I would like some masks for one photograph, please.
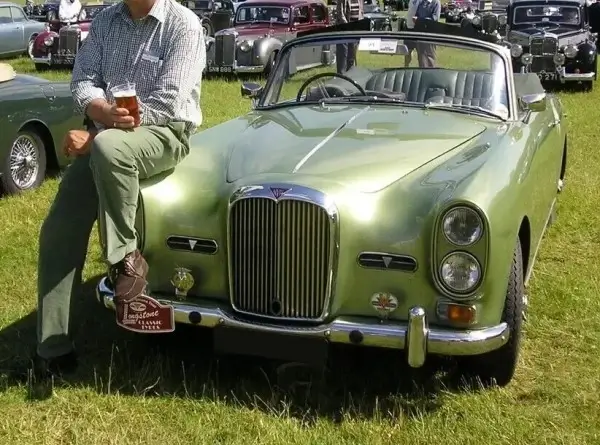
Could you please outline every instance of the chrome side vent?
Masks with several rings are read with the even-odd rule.
[[[203,254],[209,254],[211,255],[216,253],[218,249],[218,245],[215,240],[198,238],[183,236],[171,236],[167,239],[166,243],[169,248],[173,250],[177,250]]]
[[[392,270],[410,272],[415,272],[417,268],[417,263],[414,258],[407,256],[383,253],[369,252],[362,252],[358,258],[358,262],[361,267],[368,268],[386,270]]]

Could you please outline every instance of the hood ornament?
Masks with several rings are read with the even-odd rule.
[[[173,276],[172,275],[171,283],[175,288],[175,296],[180,299],[186,298],[189,291],[194,285],[195,281],[192,275],[190,270],[182,267],[177,267]]]

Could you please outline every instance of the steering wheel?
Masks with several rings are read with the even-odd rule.
[[[332,72],[330,73],[320,73],[313,76],[306,80],[301,86],[299,90],[296,98],[296,102],[300,102],[303,93],[309,84],[316,80],[326,77],[336,77],[346,81],[352,84],[363,96],[367,95],[365,91],[356,81],[345,75],[337,73]]]

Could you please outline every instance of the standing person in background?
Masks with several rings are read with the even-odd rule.
[[[416,6],[415,19],[419,21],[424,20],[430,20],[439,21],[441,12],[441,5],[440,0],[419,0]],[[419,64],[419,68],[435,68],[436,50],[435,45],[423,42],[418,42],[416,46]]]
[[[59,20],[62,22],[74,22],[78,21],[78,17],[81,10],[82,6],[79,0],[61,0],[59,6]]]
[[[408,6],[407,14],[406,19],[406,25],[409,31],[414,28],[416,12],[419,0],[410,0]],[[404,42],[408,50],[408,53],[405,58],[405,68],[409,67],[412,60],[412,54],[416,47],[416,40],[409,40]]]
[[[338,0],[336,7],[336,19],[338,24],[361,20],[364,18],[364,9],[363,0]],[[336,54],[337,70],[338,74],[343,74],[354,66],[356,65],[356,44],[336,44]]]

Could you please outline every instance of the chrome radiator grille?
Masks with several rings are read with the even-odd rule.
[[[558,40],[553,37],[532,37],[530,43],[530,51],[533,56],[553,55],[558,52]]]
[[[496,15],[492,14],[485,14],[482,18],[481,25],[482,23],[482,29],[486,32],[491,33],[498,29],[498,19]]]
[[[220,35],[215,37],[215,64],[219,66],[221,65],[230,66],[234,66],[235,57],[236,37],[232,33],[227,35]]]
[[[327,309],[332,255],[332,222],[326,210],[313,203],[292,199],[275,201],[264,197],[237,200],[231,208],[229,225],[230,235],[229,258],[230,263],[231,297],[234,309],[249,314],[286,319],[317,320],[323,317]]]
[[[59,52],[65,54],[76,54],[78,50],[79,46],[80,36],[80,31],[78,28],[70,29],[62,29],[59,34]]]

